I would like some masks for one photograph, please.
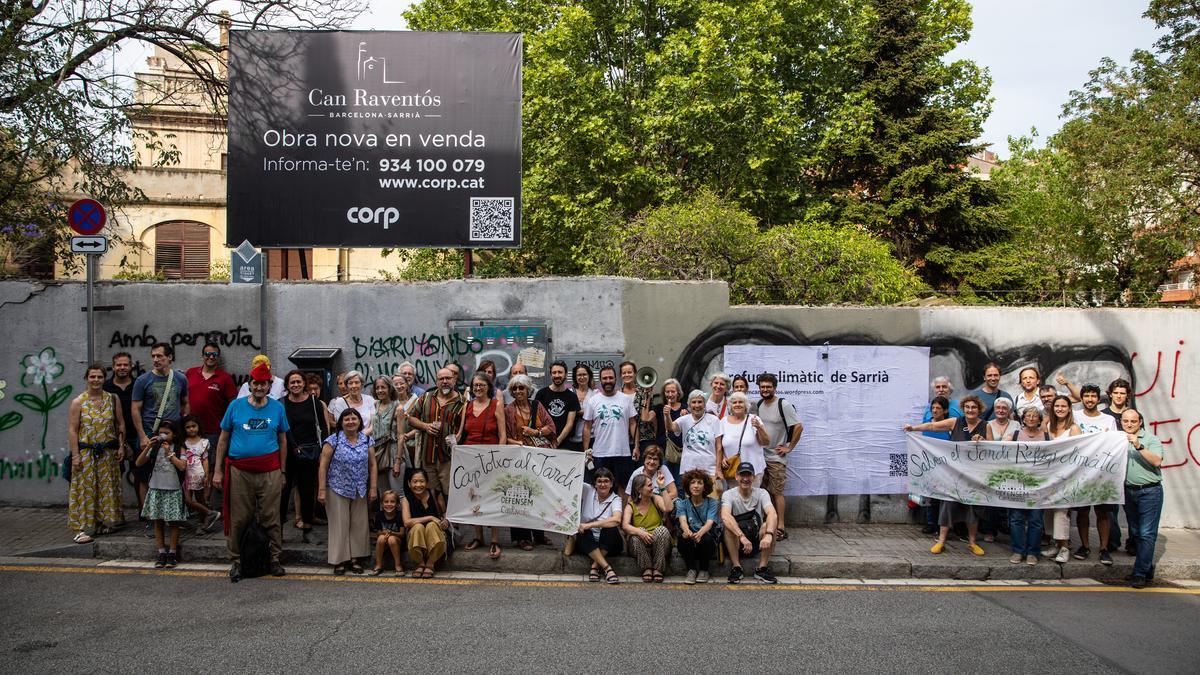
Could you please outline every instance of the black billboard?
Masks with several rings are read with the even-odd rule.
[[[227,246],[247,240],[259,247],[515,247],[520,245],[521,181],[521,34],[508,33],[448,33],[353,31],[233,31],[230,36],[229,67]]]

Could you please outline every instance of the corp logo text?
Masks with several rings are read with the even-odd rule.
[[[348,222],[356,224],[382,224],[384,229],[388,229],[389,225],[398,222],[399,216],[399,212],[397,208],[393,207],[381,207],[373,209],[368,207],[350,207],[346,213]]]

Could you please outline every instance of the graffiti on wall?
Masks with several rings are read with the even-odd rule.
[[[486,360],[494,362],[497,374],[497,386],[503,388],[507,386],[507,375],[512,366],[518,364],[523,365],[536,388],[544,386],[547,380],[547,370],[552,352],[549,322],[545,320],[531,319],[514,319],[510,320],[462,320],[449,322],[450,331],[470,341],[479,343],[482,347],[473,356],[460,362],[464,369],[464,378],[470,378],[479,364]]]
[[[43,481],[49,483],[59,476],[61,468],[59,461],[44,451],[24,459],[0,458],[0,481],[9,480]]]
[[[368,380],[393,375],[405,360],[415,365],[417,382],[428,383],[435,381],[437,370],[470,355],[479,353],[483,348],[482,342],[451,332],[443,333],[420,332],[403,335],[375,336],[351,336],[352,346],[355,361],[353,367]]]
[[[1031,365],[1038,367],[1044,381],[1051,382],[1056,373],[1066,373],[1075,384],[1094,383],[1105,389],[1111,380],[1121,377],[1132,382],[1136,405],[1143,411],[1148,429],[1163,441],[1165,454],[1163,468],[1173,468],[1188,465],[1200,468],[1200,417],[1190,417],[1182,410],[1197,411],[1197,406],[1185,406],[1176,400],[1188,372],[1180,367],[1187,346],[1182,338],[1170,340],[1167,348],[1143,352],[1129,352],[1116,345],[1074,345],[1049,342],[998,349],[989,349],[961,336],[930,335],[910,344],[931,347],[931,374],[949,376],[958,393],[981,386],[984,364],[995,361],[1005,375],[1000,386],[1014,393],[1016,375],[1020,368]],[[732,344],[809,345],[833,344],[844,345],[889,344],[876,336],[854,333],[808,335],[789,326],[764,321],[715,324],[693,339],[682,351],[674,370],[686,390],[706,387],[708,374],[721,370],[724,346]]]
[[[149,330],[149,324],[144,324],[139,333],[131,333],[121,330],[114,331],[109,341],[109,349],[123,349],[142,348],[149,349],[156,343],[163,342],[171,344],[174,349],[183,346],[202,346],[210,341],[219,344],[222,348],[239,347],[246,347],[256,350],[261,350],[260,346],[254,342],[253,334],[250,329],[240,324],[230,329],[215,329],[175,332],[165,339],[161,339]]]
[[[55,349],[48,346],[43,348],[35,354],[26,354],[19,363],[24,368],[20,380],[22,387],[34,388],[34,393],[24,392],[14,395],[13,400],[42,416],[41,449],[45,449],[49,424],[50,412],[64,403],[72,392],[72,385],[62,385],[51,392],[50,385],[64,372],[64,365],[59,362]],[[13,426],[23,420],[20,416],[13,418],[10,414],[6,416]],[[40,396],[36,391],[40,387]]]

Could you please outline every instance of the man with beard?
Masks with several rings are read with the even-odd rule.
[[[445,497],[449,491],[451,466],[450,448],[446,444],[446,436],[457,435],[456,423],[460,418],[464,399],[455,389],[456,374],[449,368],[442,368],[436,372],[436,387],[424,393],[414,405],[408,419],[410,426],[420,431],[417,441],[417,462],[435,479],[441,495]]]
[[[993,404],[998,397],[1013,398],[1009,393],[999,388],[999,383],[1001,376],[1001,370],[998,364],[990,362],[985,365],[983,374],[984,382],[982,386],[968,393],[977,397],[984,403],[984,410],[981,416],[986,422],[994,419]]]
[[[127,433],[125,445],[122,449],[120,458],[132,465],[133,454],[131,439],[136,436],[133,430],[134,418],[131,411],[133,378],[131,377],[132,365],[132,356],[126,352],[118,352],[112,356],[112,377],[103,384],[103,391],[111,393],[117,396]],[[120,482],[122,478],[118,472],[116,490],[118,495],[123,495],[123,490]],[[138,507],[140,515],[142,504],[142,495],[138,492]],[[125,524],[122,511],[122,518],[114,525],[119,528]]]
[[[610,366],[604,366],[600,371],[601,392],[588,398],[583,407],[584,428],[583,435],[583,448],[593,460],[595,469],[608,468],[614,475],[614,484],[622,496],[640,454],[635,444],[631,452],[630,441],[635,437],[637,420],[631,397],[616,390],[616,370]]]
[[[761,397],[753,409],[767,428],[770,438],[764,449],[766,467],[761,485],[770,494],[778,519],[775,535],[780,541],[788,538],[785,521],[786,500],[784,494],[786,479],[787,456],[795,449],[803,432],[803,426],[794,407],[787,401],[775,396],[777,377],[770,373],[759,374],[756,382]]]
[[[581,409],[576,394],[566,388],[567,367],[564,361],[556,361],[550,365],[550,385],[539,390],[534,399],[546,408],[555,425],[557,437],[556,447],[563,449],[580,450],[580,444],[567,440],[573,431],[575,419]]]
[[[289,426],[283,404],[268,396],[273,380],[269,365],[260,362],[250,370],[249,397],[235,399],[229,406],[222,420],[213,480],[214,488],[223,489],[225,534],[231,558],[230,581],[236,583],[241,579],[241,560],[240,541],[243,531],[253,517],[269,536],[271,575],[282,576],[286,573],[280,562],[282,549],[280,511],[282,490],[285,480],[287,453],[286,435]]]
[[[1074,552],[1073,557],[1079,560],[1087,559],[1090,554],[1089,543],[1089,511],[1094,509],[1096,516],[1096,524],[1100,542],[1099,557],[1101,564],[1113,565],[1108,549],[1109,544],[1110,522],[1120,506],[1113,504],[1097,504],[1093,507],[1082,507],[1076,510],[1076,520],[1081,543],[1080,547]],[[1076,423],[1085,434],[1119,431],[1114,418],[1099,411],[1100,390],[1097,384],[1086,384],[1079,391],[1083,408],[1073,413]]]
[[[133,385],[131,393],[131,415],[137,421],[134,425],[139,452],[150,445],[152,437],[157,436],[159,426],[163,421],[179,422],[188,412],[188,387],[186,375],[172,367],[175,354],[172,345],[165,343],[157,343],[151,347],[152,370],[139,376]],[[147,463],[140,467],[134,467],[131,471],[134,477],[140,504],[144,502],[153,470],[153,463]]]

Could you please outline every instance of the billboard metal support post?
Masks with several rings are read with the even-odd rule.
[[[87,361],[89,365],[95,362],[95,335],[94,322],[95,300],[94,295],[95,289],[96,255],[86,255],[86,300],[87,310],[86,314],[87,334]]]

